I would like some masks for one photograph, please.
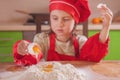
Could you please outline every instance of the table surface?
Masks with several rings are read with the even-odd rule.
[[[78,70],[85,74],[86,78],[86,80],[120,80],[120,60],[116,60],[118,61],[102,61],[98,63],[91,62],[81,61],[60,61],[60,63],[65,64],[69,63],[70,64],[74,65]],[[7,78],[9,78],[9,80],[16,80],[15,78],[13,79],[12,77],[14,76],[12,75],[8,77],[8,76],[10,72],[15,73],[19,72],[17,73],[21,74],[19,73],[25,70],[25,67],[18,66],[13,63],[0,63],[0,80],[8,80]],[[6,76],[6,79],[5,77]]]

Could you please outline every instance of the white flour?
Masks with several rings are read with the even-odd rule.
[[[36,65],[31,66],[26,70],[26,74],[24,78],[26,80],[86,80],[85,77],[85,75],[79,72],[80,71],[73,66],[74,65],[68,64],[64,64],[64,65],[60,63],[56,62],[47,62],[43,63],[40,63]],[[51,68],[46,68],[46,66],[49,66],[47,65],[51,65],[49,67]],[[51,66],[52,64],[52,68]]]

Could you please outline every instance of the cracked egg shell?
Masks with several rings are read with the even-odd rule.
[[[40,53],[41,53],[40,47],[35,43],[30,43],[28,46],[28,52],[31,54],[36,55]]]
[[[100,3],[97,5],[97,8],[102,8],[102,6],[106,6],[106,4]]]

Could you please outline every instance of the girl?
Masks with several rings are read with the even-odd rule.
[[[78,35],[74,35],[73,32],[75,25],[81,22],[83,22],[89,17],[90,13],[90,12],[87,0],[50,0],[49,11],[50,9],[50,16],[51,28],[52,32],[50,34],[44,33],[40,33],[35,35],[33,42],[38,44],[40,46],[41,50],[41,54],[38,54],[38,57],[36,57],[30,54],[29,53],[27,50],[28,44],[30,44],[30,42],[24,40],[20,41],[17,42],[14,46],[14,59],[17,65],[30,65],[35,64],[41,60],[41,58],[43,58],[48,61],[61,61],[70,60],[68,61],[74,60],[78,60],[91,61],[98,62],[107,54],[108,50],[108,43],[109,39],[108,39],[110,24],[111,24],[112,16],[113,16],[111,11],[107,6],[103,5],[99,8],[99,9],[102,15],[103,21],[103,27],[100,33],[98,33],[87,39],[85,36]],[[42,54],[44,55],[41,55]]]

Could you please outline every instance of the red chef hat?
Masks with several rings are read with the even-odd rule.
[[[53,10],[58,9],[59,10],[63,10],[68,13],[72,15],[76,22],[77,23],[83,22],[88,18],[90,14],[90,10],[88,5],[88,1],[86,0],[50,0],[50,4],[49,8],[50,12]]]

